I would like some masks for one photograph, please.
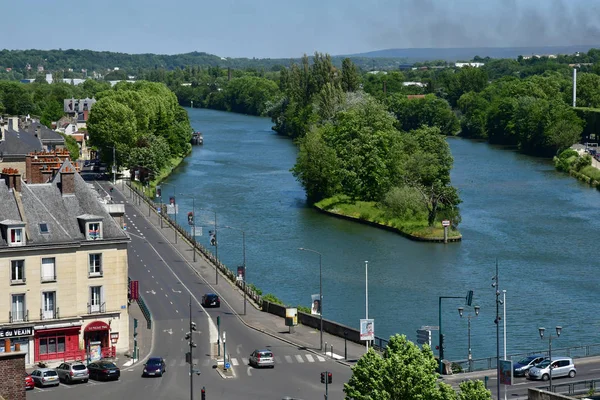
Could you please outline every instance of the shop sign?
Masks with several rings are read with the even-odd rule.
[[[118,342],[119,334],[118,332],[111,332],[110,335],[111,342],[114,344]]]
[[[25,336],[29,336],[33,335],[33,327],[22,327],[20,328],[14,328],[0,329],[0,338],[7,338]]]

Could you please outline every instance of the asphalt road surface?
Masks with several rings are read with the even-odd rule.
[[[193,358],[200,375],[193,374],[194,398],[200,398],[200,389],[205,386],[207,399],[279,399],[288,396],[299,399],[323,398],[326,386],[320,383],[320,373],[327,370],[333,373],[334,383],[329,386],[329,400],[343,399],[343,384],[352,376],[349,368],[329,359],[296,347],[247,327],[238,319],[235,309],[229,305],[233,300],[239,303],[239,298],[231,299],[221,298],[221,308],[205,309],[199,304],[203,294],[219,290],[220,286],[229,285],[225,278],[220,279],[218,286],[210,285],[192,269],[182,256],[145,218],[119,191],[115,190],[112,195],[116,203],[125,202],[127,229],[132,239],[129,250],[129,276],[134,280],[139,280],[140,291],[153,316],[154,341],[151,355],[166,358],[167,373],[162,378],[141,378],[143,362],[123,368],[120,381],[94,382],[71,385],[62,384],[55,388],[35,389],[27,393],[27,399],[43,399],[85,398],[89,400],[110,398],[145,399],[149,398],[190,399],[190,382],[189,365],[185,361],[185,353],[190,349],[184,337],[189,330],[190,298],[192,303],[192,320],[197,324],[197,332],[193,336],[197,346],[194,350]],[[216,317],[220,316],[221,332],[226,331],[226,344],[234,376],[225,380],[213,367],[216,363],[210,354],[217,337]],[[257,348],[268,348],[274,353],[276,364],[274,369],[256,369],[248,366],[248,356]],[[95,182],[104,190],[108,191],[111,182]]]

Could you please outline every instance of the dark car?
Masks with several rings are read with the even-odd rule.
[[[120,376],[120,369],[112,362],[103,360],[91,363],[87,366],[89,373],[89,378],[96,380],[118,380]]]
[[[144,366],[142,377],[152,376],[156,376],[161,377],[166,371],[166,367],[164,359],[160,357],[150,357]]]
[[[215,294],[209,293],[210,294],[205,294],[202,298],[202,305],[205,307],[220,307],[220,301],[219,296]]]
[[[533,355],[522,358],[518,361],[513,363],[513,376],[526,376],[530,368],[539,363],[543,361],[545,357],[541,355]]]

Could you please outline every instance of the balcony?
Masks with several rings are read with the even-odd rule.
[[[24,310],[19,312],[13,313],[14,312],[9,312],[9,323],[20,322],[27,322],[29,321],[28,310]]]
[[[41,277],[41,281],[42,283],[51,282],[56,282],[57,280],[57,276],[55,275],[46,275]]]
[[[40,320],[44,320],[59,319],[60,317],[59,311],[59,307],[57,307],[56,310],[46,310],[40,309]]]
[[[91,270],[88,274],[88,277],[91,278],[103,277],[103,273],[101,269],[100,271],[95,272],[91,272]]]
[[[106,306],[104,301],[103,303],[99,304],[91,304],[89,303],[87,304],[88,308],[88,314],[103,313],[107,312],[106,311]]]
[[[13,285],[25,285],[26,283],[26,278],[22,277],[24,278],[18,279],[11,279],[10,284]]]

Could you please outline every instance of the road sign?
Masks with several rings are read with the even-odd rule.
[[[446,227],[450,226],[450,221],[448,220],[443,220],[442,223],[443,226]]]
[[[230,369],[231,367],[230,363],[228,362],[226,362],[225,365],[225,369]]]
[[[513,377],[513,369],[512,360],[501,360],[499,361],[500,377],[500,383],[504,385],[512,385]]]
[[[432,331],[428,330],[419,329],[418,331],[417,329],[417,343],[422,344],[427,344],[431,347],[431,332]]]

